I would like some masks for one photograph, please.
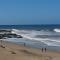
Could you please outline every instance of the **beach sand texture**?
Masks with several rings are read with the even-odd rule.
[[[7,42],[3,42],[1,47],[1,42],[0,45],[0,60],[60,60],[60,52],[54,52],[50,51],[44,52],[42,54],[41,49],[32,48],[21,46],[23,45],[19,45]]]

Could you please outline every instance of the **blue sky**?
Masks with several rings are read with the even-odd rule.
[[[4,24],[10,24],[8,25],[13,24],[11,25],[16,24],[23,24],[21,25],[26,24],[60,24],[60,0],[0,0],[0,25],[4,25],[2,24],[6,25]]]

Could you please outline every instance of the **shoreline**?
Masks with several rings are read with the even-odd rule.
[[[18,42],[20,43],[16,42],[8,41],[7,39],[7,42],[5,38],[5,40],[3,39],[0,39],[0,42],[2,40],[3,42],[8,43],[15,44],[20,46],[24,46],[25,43],[25,47],[29,48],[40,49],[45,48],[49,51],[51,51],[60,52],[60,47],[56,46],[50,46],[44,45],[41,41],[40,45],[36,45],[32,44],[34,45],[28,44],[25,42]],[[21,38],[20,39],[21,41]],[[42,45],[41,46],[41,44],[42,44]]]
[[[47,50],[51,51],[60,52],[60,47],[58,46],[48,46],[41,42],[37,41],[33,41],[33,44],[31,40],[21,38],[19,39],[14,40],[16,39],[2,39],[3,41],[15,44],[20,45],[24,45],[24,42],[26,46],[26,47],[39,49],[43,48],[47,48]],[[38,44],[34,44],[34,42],[40,42]],[[10,42],[10,40],[11,40],[11,41]],[[22,40],[23,40],[23,41],[22,42]],[[27,41],[25,41],[25,40],[26,40]],[[30,42],[30,43],[29,44],[29,42]]]
[[[47,50],[46,52],[42,52],[41,49],[34,48],[28,47],[21,45],[9,42],[5,41],[4,40],[2,44],[4,47],[6,48],[4,48],[0,46],[0,51],[1,49],[0,54],[1,52],[0,57],[0,59],[3,60],[7,59],[5,60],[26,60],[24,59],[29,60],[27,59],[31,60],[33,59],[34,60],[56,60],[54,59],[59,60],[60,60],[60,52],[55,51],[51,51]],[[1,46],[1,41],[0,44]],[[6,59],[4,59],[3,58],[4,58]],[[1,55],[1,54],[2,54],[2,55]],[[2,58],[1,57],[2,56]]]
[[[8,30],[6,29],[7,30],[3,29],[0,31],[2,31],[1,34],[3,38],[6,38],[5,42],[6,40],[9,41],[10,41],[17,44],[21,45],[23,45],[25,42],[26,46],[33,48],[38,48],[36,49],[43,48],[47,48],[48,50],[55,51],[59,51],[60,53],[60,47],[58,46],[49,46],[43,42],[39,41],[34,40],[36,41],[33,40],[33,41],[29,39],[25,38],[27,39],[24,38],[25,36],[24,37],[20,34],[16,33],[16,31],[15,30],[17,29]],[[18,39],[14,39],[14,38],[18,37]],[[9,38],[13,38],[13,39],[9,39]],[[19,31],[18,29],[17,31]],[[4,32],[5,30],[5,34]],[[2,35],[2,33],[3,33],[3,34]],[[17,34],[18,34],[18,35],[17,36]],[[19,38],[20,38],[20,39],[19,40]],[[21,38],[22,38],[22,39],[21,40]],[[36,42],[37,42],[37,43],[36,44]],[[21,44],[21,43],[22,43],[23,44]]]

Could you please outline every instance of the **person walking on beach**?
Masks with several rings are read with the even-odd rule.
[[[46,53],[47,49],[46,48],[42,48],[42,52],[45,51]]]
[[[47,49],[45,47],[45,53]]]
[[[25,42],[24,44],[24,48],[26,46]]]
[[[42,51],[43,53],[43,49],[42,47]]]
[[[2,44],[2,39],[1,41],[1,46]]]

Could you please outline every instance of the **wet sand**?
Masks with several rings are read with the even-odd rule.
[[[7,42],[2,42],[2,45],[0,41],[0,60],[60,60],[60,52],[50,51],[46,50],[48,51],[44,52],[46,51],[42,52],[41,49],[32,48],[26,47],[25,47],[22,45],[18,45],[13,43]]]

